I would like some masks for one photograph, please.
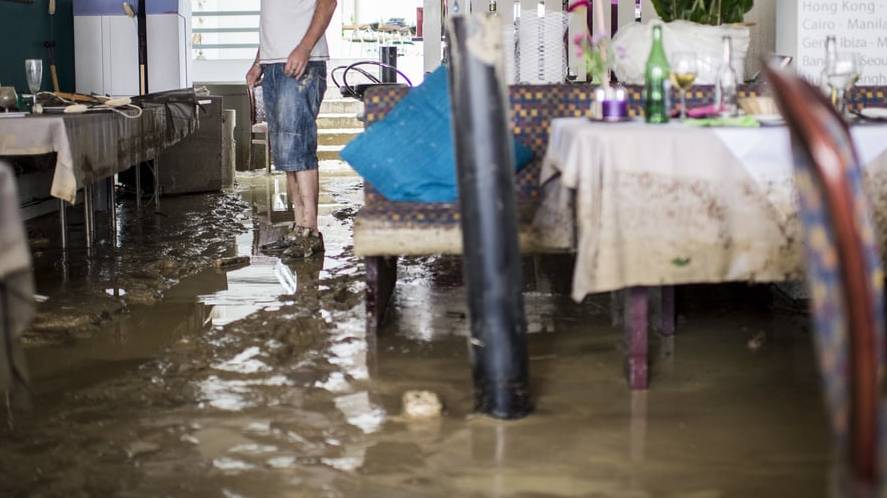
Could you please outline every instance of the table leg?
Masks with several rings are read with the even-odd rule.
[[[93,212],[93,198],[92,193],[93,193],[91,185],[87,184],[84,188],[84,226],[86,243],[86,247],[89,249],[93,247],[94,239],[93,241],[94,230],[93,221],[94,223]]]
[[[160,197],[161,193],[160,182],[160,175],[159,171],[160,167],[160,163],[159,156],[153,160],[153,165],[154,197],[155,210],[160,210]]]
[[[663,286],[659,288],[659,315],[657,318],[657,325],[659,333],[663,336],[668,337],[673,336],[676,330],[675,301],[675,286]]]
[[[272,174],[272,166],[270,146],[270,136],[266,133],[264,144],[265,154],[266,170],[266,174]]]
[[[109,221],[112,246],[116,248],[117,242],[117,223],[116,200],[116,175],[113,175],[107,179],[108,189],[108,194],[107,198],[108,204]]]
[[[59,201],[59,218],[61,238],[61,246],[64,252],[67,248],[68,243],[67,216],[67,206],[65,201],[60,199]]]
[[[142,197],[141,174],[141,165],[140,163],[135,166],[136,203],[136,207],[140,210],[142,206]]]
[[[625,315],[625,301],[624,303],[625,295],[625,291],[612,291],[610,294],[610,309],[609,309],[612,327],[616,328],[623,327]]]
[[[276,181],[272,178],[267,178],[266,187],[266,208],[268,219],[268,223],[273,226],[274,200],[276,196]],[[290,213],[292,212],[291,208],[288,208],[287,212]],[[283,179],[286,179],[285,175]]]
[[[649,373],[648,362],[648,322],[649,300],[649,289],[644,287],[633,287],[625,290],[625,326],[626,360],[625,364],[629,385],[632,390],[646,390],[648,386]]]

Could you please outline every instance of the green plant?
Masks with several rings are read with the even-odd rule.
[[[742,22],[746,13],[752,9],[755,0],[652,0],[657,14],[666,22],[677,20],[683,20],[712,25],[718,25]]]

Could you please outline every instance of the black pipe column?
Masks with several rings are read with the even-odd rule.
[[[448,27],[449,35],[450,85],[463,240],[463,270],[467,289],[471,326],[470,350],[473,371],[476,411],[504,419],[522,418],[532,410],[528,386],[528,359],[514,182],[514,155],[507,111],[508,107],[503,83],[501,31],[497,17],[457,15],[451,16]]]

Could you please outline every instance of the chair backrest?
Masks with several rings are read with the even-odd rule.
[[[260,85],[255,87],[247,87],[250,101],[250,114],[251,124],[255,125],[255,124],[267,121],[262,86]]]
[[[804,232],[808,279],[812,290],[812,311],[822,374],[833,428],[842,454],[847,458],[856,477],[871,483],[877,482],[879,476],[880,394],[884,355],[883,274],[869,202],[863,189],[861,168],[847,125],[818,90],[798,77],[772,66],[765,69],[775,98],[791,132],[795,175],[799,196]]]

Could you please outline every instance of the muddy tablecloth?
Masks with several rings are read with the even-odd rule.
[[[681,125],[649,126],[641,123],[601,124],[582,119],[561,119],[553,121],[542,177],[546,196],[536,221],[537,228],[551,239],[573,244],[577,254],[572,297],[578,301],[590,293],[642,286],[739,281],[777,282],[802,276],[800,225],[797,215],[788,129],[780,127],[749,129],[700,129]],[[854,126],[852,133],[865,166],[867,187],[875,206],[881,234],[887,233],[887,126]]]
[[[144,107],[142,116],[137,119],[128,119],[113,112],[92,112],[80,115],[45,115],[20,118],[0,119],[0,156],[40,155],[55,152],[57,157],[51,193],[55,197],[74,203],[78,188],[125,170],[140,162],[154,159],[163,149],[173,145],[196,130],[197,124],[196,100],[193,90],[174,92],[171,97],[163,93],[141,103]]]
[[[18,340],[21,333],[30,322],[34,311],[34,286],[30,253],[18,204],[19,200],[16,187],[16,180],[10,168],[0,161],[0,395],[10,389],[15,378],[24,379],[26,375],[23,354]]]

